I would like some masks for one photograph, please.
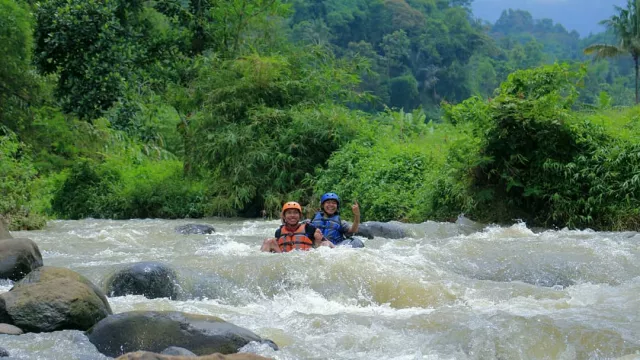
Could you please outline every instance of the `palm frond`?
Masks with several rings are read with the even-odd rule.
[[[583,50],[584,54],[595,54],[595,59],[600,59],[614,57],[624,55],[629,53],[629,50],[614,45],[604,44],[594,44],[589,46]]]

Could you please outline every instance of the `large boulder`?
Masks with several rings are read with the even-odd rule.
[[[176,299],[178,295],[179,291],[177,276],[175,271],[167,265],[157,262],[140,262],[130,264],[115,273],[106,280],[106,292],[109,296],[142,295],[149,299],[158,298],[165,298]]]
[[[112,315],[102,320],[87,332],[88,338],[102,354],[112,357],[116,357],[129,352],[142,351],[159,352],[171,346],[181,347],[189,350],[198,355],[204,355],[216,353],[229,354],[238,352],[240,348],[253,341],[266,343],[276,349],[278,348],[272,341],[263,339],[249,330],[235,325],[213,316],[200,315],[171,311],[134,311]]]
[[[369,221],[363,223],[359,225],[358,232],[355,234],[361,236],[371,239],[375,237],[381,237],[391,239],[398,239],[407,237],[408,235],[400,223],[396,222],[383,222]]]
[[[87,330],[99,321],[113,313],[103,292],[83,276],[69,269],[45,266],[31,272],[23,279],[16,283],[14,287],[8,292],[0,294],[0,321],[15,325],[28,332],[48,332],[71,329],[78,330]]]
[[[25,238],[6,238],[0,240],[0,279],[9,279],[13,281],[17,281],[21,279],[27,274],[43,265],[42,256],[37,245],[32,240]]]
[[[255,354],[245,353],[240,353],[225,355],[218,353],[198,357],[186,356],[178,356],[164,355],[151,352],[142,352],[127,353],[117,358],[116,360],[268,360],[270,359]]]
[[[184,224],[186,225],[176,226],[175,231],[181,234],[186,234],[184,235],[193,234],[213,234],[215,231],[214,227],[209,225],[203,224]]]

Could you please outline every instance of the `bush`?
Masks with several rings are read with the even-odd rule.
[[[193,117],[189,126],[184,128],[187,168],[199,168],[211,173],[212,209],[216,215],[228,215],[257,216],[264,209],[271,213],[279,213],[282,202],[293,199],[303,202],[312,193],[307,181],[317,166],[324,164],[331,154],[352,139],[366,127],[366,115],[334,104],[333,100],[351,100],[358,78],[345,69],[334,64],[337,60],[329,53],[315,54],[312,48],[308,53],[263,57],[256,55],[230,61],[207,60],[210,64],[203,66],[200,78],[193,85],[197,94],[193,97],[203,99],[203,110]]]
[[[572,228],[619,229],[638,228],[640,221],[637,210],[640,204],[640,154],[636,136],[627,134],[633,131],[633,118],[622,126],[619,118],[609,124],[599,121],[595,124],[591,120],[599,117],[571,111],[577,93],[574,85],[579,77],[562,64],[514,72],[501,86],[495,99],[468,112],[469,106],[474,100],[470,100],[460,105],[446,108],[448,120],[460,124],[466,123],[476,127],[474,131],[481,139],[479,155],[471,170],[472,178],[469,188],[474,200],[474,216],[484,220],[510,222],[516,217],[536,226],[567,226]],[[612,130],[621,127],[627,128],[625,132]]]
[[[464,178],[459,178],[453,163],[447,163],[456,144],[472,143],[469,135],[447,124],[424,124],[424,118],[418,113],[388,112],[378,119],[375,127],[377,136],[353,141],[333,154],[328,163],[327,169],[318,169],[319,178],[314,187],[317,195],[329,191],[337,192],[346,204],[357,199],[361,206],[363,220],[387,221],[392,220],[419,222],[429,219],[440,220],[447,220],[467,210],[470,205],[466,187],[459,184],[464,184]],[[350,207],[344,206],[343,215],[350,216]]]
[[[116,201],[111,209],[109,217],[125,219],[130,218],[196,218],[203,217],[207,211],[207,190],[204,182],[191,179],[186,179],[183,175],[183,163],[174,159],[160,162],[149,162],[126,171],[123,175],[122,185],[114,194],[114,199],[121,199],[121,201]]]
[[[52,211],[62,218],[79,219],[88,217],[118,219],[143,218],[172,218],[201,217],[205,215],[207,203],[206,188],[202,182],[184,180],[182,173],[182,163],[176,160],[146,161],[139,165],[131,165],[112,159],[101,164],[87,160],[80,162],[72,168],[63,185],[54,195],[52,202]]]
[[[70,172],[63,185],[54,195],[52,202],[52,211],[60,217],[68,219],[80,219],[90,217],[100,218],[105,217],[102,211],[103,204],[107,203],[109,198],[113,196],[114,190],[119,185],[120,179],[120,174],[115,170],[101,167],[98,163],[85,159],[72,167]]]
[[[26,229],[37,229],[41,228],[45,225],[46,221],[42,215],[32,211],[30,205],[32,197],[30,190],[37,173],[33,165],[29,154],[29,150],[24,144],[20,142],[15,134],[8,129],[0,126],[0,215],[6,219],[11,230]]]

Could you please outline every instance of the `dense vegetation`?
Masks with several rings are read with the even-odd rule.
[[[320,193],[336,190],[347,202],[359,200],[365,220],[451,220],[461,213],[486,222],[510,222],[520,218],[530,225],[604,229],[640,229],[640,112],[634,105],[634,50],[615,45],[622,38],[640,40],[640,34],[621,34],[620,17],[609,19],[610,31],[583,39],[549,20],[534,20],[528,12],[507,9],[494,25],[474,20],[467,0],[240,0],[227,2],[175,0],[139,1],[54,0],[34,1],[0,0],[0,213],[14,230],[42,228],[48,218],[173,218],[215,216],[257,216],[263,210],[275,215],[284,201],[294,199],[315,208]],[[583,49],[612,49],[621,51],[602,53],[598,62],[583,54]]]

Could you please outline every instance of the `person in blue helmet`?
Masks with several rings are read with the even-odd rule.
[[[360,224],[360,210],[358,202],[355,200],[352,206],[352,211],[354,216],[354,220],[352,225],[341,219],[339,214],[341,202],[339,196],[332,192],[323,194],[320,201],[321,210],[316,213],[310,223],[321,231],[324,236],[335,245],[340,246],[348,245],[352,247],[364,247],[363,242],[356,238],[346,238],[357,232]]]

